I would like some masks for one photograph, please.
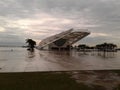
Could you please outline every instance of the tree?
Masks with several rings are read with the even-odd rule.
[[[34,51],[34,46],[35,48],[36,42],[34,40],[30,39],[26,39],[26,43],[28,43],[28,48],[29,46],[28,50],[33,51]]]
[[[80,44],[79,46],[78,44],[78,50],[81,50],[85,52],[87,48],[88,50],[90,47],[84,44]]]

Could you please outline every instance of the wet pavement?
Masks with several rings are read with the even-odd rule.
[[[107,55],[103,55],[103,53],[93,52],[86,52],[88,53],[73,51],[69,52],[57,51],[45,51],[35,50],[35,52],[30,52],[25,49],[27,48],[12,48],[12,51],[11,48],[0,48],[0,72],[27,72],[44,71],[63,71],[80,70],[109,70],[120,69],[120,58],[119,54],[120,52],[114,53],[111,52],[106,54]]]
[[[86,89],[89,90],[120,90],[120,72],[118,71],[112,70],[114,71],[110,70],[109,71],[105,70],[102,70],[96,71],[93,70],[89,71],[81,71],[67,72],[73,76],[70,77],[74,79],[75,80],[76,80],[77,83],[81,84],[86,85],[86,87],[92,88],[90,89]],[[94,88],[96,89],[93,89]]]

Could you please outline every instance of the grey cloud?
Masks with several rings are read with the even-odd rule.
[[[120,5],[120,1],[116,0],[3,0],[5,1],[0,1],[0,17],[1,23],[0,21],[0,26],[5,28],[6,32],[5,31],[6,35],[10,35],[11,36],[5,38],[10,38],[14,41],[20,41],[20,42],[25,38],[27,37],[24,32],[29,30],[18,28],[20,27],[8,27],[8,23],[10,26],[10,22],[21,19],[28,19],[32,20],[33,19],[37,19],[35,15],[45,13],[59,19],[59,21],[48,21],[41,25],[34,26],[34,24],[32,29],[36,29],[38,26],[38,30],[33,31],[37,33],[44,32],[46,33],[46,35],[34,36],[32,37],[38,40],[43,38],[47,36],[47,33],[54,33],[54,34],[61,31],[76,27],[80,28],[84,28],[84,27],[89,29],[89,31],[93,32],[109,34],[112,34],[114,37],[94,37],[96,38],[89,37],[82,40],[81,43],[83,42],[90,43],[94,43],[108,41],[119,42],[119,38],[114,38],[116,36],[118,37],[120,34],[119,32],[120,26],[119,27],[120,21],[120,9],[119,11]],[[73,22],[68,24],[60,23],[62,19],[67,19],[72,21]],[[57,27],[60,29],[58,30],[48,28],[51,26]],[[43,31],[39,30],[38,31],[39,27],[43,27]],[[5,34],[2,33],[0,37]],[[17,38],[14,40],[15,36]],[[46,25],[46,28],[44,28],[45,27]]]

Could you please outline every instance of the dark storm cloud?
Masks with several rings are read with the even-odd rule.
[[[0,26],[0,32],[1,36],[0,37],[2,40],[7,42],[11,40],[12,41],[24,42],[24,39],[29,37],[38,40],[42,39],[48,36],[48,32],[49,34],[50,35],[55,34],[62,31],[72,28],[87,28],[92,34],[88,37],[82,40],[81,43],[85,43],[85,42],[92,45],[93,44],[103,42],[111,42],[119,44],[119,39],[120,33],[119,34],[120,25],[119,27],[120,21],[120,9],[119,11],[120,5],[120,1],[116,0],[1,0],[0,3],[0,21],[1,19]]]

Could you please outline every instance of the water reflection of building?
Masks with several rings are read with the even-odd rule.
[[[85,37],[90,34],[90,32],[86,30],[77,30],[72,29],[65,31],[61,33],[54,35],[42,40],[39,44],[38,49],[42,49],[57,50],[70,50],[70,49],[72,45],[73,44]]]

